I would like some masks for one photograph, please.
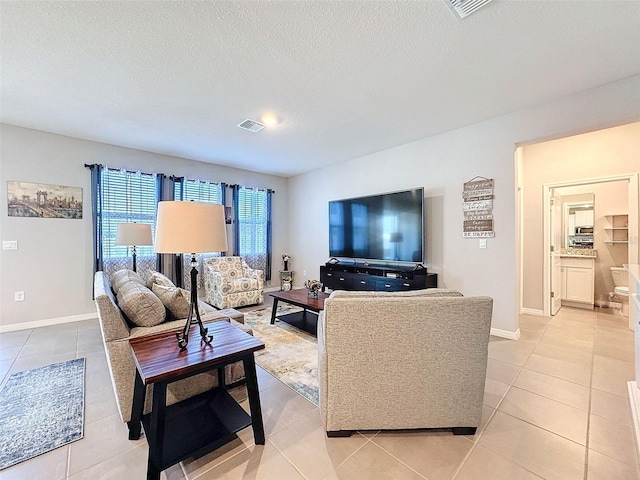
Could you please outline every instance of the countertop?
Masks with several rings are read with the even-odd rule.
[[[580,258],[593,259],[597,258],[597,251],[594,249],[582,249],[571,248],[567,249],[561,249],[560,254],[560,258]]]

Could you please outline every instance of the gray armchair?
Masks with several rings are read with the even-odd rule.
[[[493,301],[488,297],[465,297],[452,290],[428,289],[408,292],[354,292],[334,291],[327,300],[318,320],[318,370],[321,414],[328,436],[347,436],[357,430],[451,428],[454,434],[474,434],[481,421]]]

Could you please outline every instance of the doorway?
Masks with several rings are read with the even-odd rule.
[[[554,227],[559,221],[553,213],[557,211],[554,205],[558,200],[554,199],[554,195],[563,188],[584,186],[594,190],[600,185],[615,182],[622,182],[627,185],[626,204],[626,211],[628,215],[628,227],[630,232],[638,232],[638,173],[630,174],[589,179],[547,184],[543,188],[544,205],[543,210],[544,215],[543,222],[544,227],[543,234],[543,251],[548,253],[548,257],[543,266],[543,316],[553,316],[557,311],[557,296],[562,294],[558,287],[561,283],[557,277],[559,273],[556,264],[558,262],[557,245],[562,245],[560,237],[554,241],[554,237],[558,237],[558,229]],[[637,236],[634,240],[631,236],[627,244],[626,259],[627,263],[638,263],[638,257]]]
[[[629,239],[628,250],[621,244],[614,249],[608,246],[603,250],[604,254],[611,251],[624,252],[626,262],[638,261],[640,250],[638,242],[638,166],[640,162],[640,153],[637,149],[637,140],[640,134],[640,121],[613,127],[584,133],[537,140],[516,145],[515,156],[515,201],[516,280],[518,295],[518,314],[539,315],[550,315],[549,245],[551,241],[549,235],[549,204],[545,199],[551,197],[547,187],[556,186],[595,183],[610,179],[622,179],[631,187],[628,193],[619,192],[629,204]]]

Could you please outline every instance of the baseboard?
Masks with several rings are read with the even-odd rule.
[[[592,310],[594,309],[594,304],[592,303],[578,302],[566,300],[562,300],[561,303],[562,306],[566,306],[574,308],[579,308],[583,309]]]
[[[268,292],[280,291],[280,287],[278,286],[271,286],[269,287],[265,287],[263,288],[263,292],[270,293]]]
[[[71,316],[54,318],[16,324],[4,325],[0,325],[0,333],[4,333],[14,331],[56,325],[81,321],[97,319],[97,313],[90,313],[86,314],[76,315]]]
[[[491,328],[490,333],[490,335],[514,340],[518,340],[520,337],[520,329],[518,328],[515,332],[513,331],[509,331],[495,328]]]
[[[528,308],[522,308],[521,310],[521,314],[523,314],[535,316],[544,316],[544,314],[543,310],[534,309]]]
[[[640,453],[640,391],[638,388],[636,381],[627,381],[630,405],[634,427],[636,443],[636,448],[638,453]]]

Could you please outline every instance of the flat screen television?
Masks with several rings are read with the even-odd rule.
[[[334,201],[329,202],[329,252],[331,257],[338,257],[368,260],[376,260],[423,263],[424,206],[424,192],[422,187],[409,190]]]

